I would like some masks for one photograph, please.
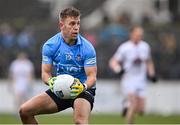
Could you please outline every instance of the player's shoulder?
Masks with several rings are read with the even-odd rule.
[[[56,34],[52,37],[47,40],[44,44],[45,46],[48,45],[55,45],[61,42],[59,42],[61,38],[61,33],[58,33]]]
[[[10,66],[13,67],[17,64],[19,63],[17,62],[19,61],[16,60],[12,61]]]
[[[124,47],[129,46],[131,45],[131,41],[129,40],[127,41],[125,41],[125,42],[120,45],[122,46],[126,46]]]
[[[123,43],[118,47],[121,49],[127,49],[132,46],[131,42],[129,41],[127,41]]]
[[[94,47],[89,40],[88,40],[81,35],[79,35],[79,39],[81,42],[84,49],[94,49]]]
[[[150,48],[150,44],[149,46],[148,42],[142,40],[140,43],[141,47],[146,48]]]
[[[52,51],[57,49],[57,46],[58,48],[60,43],[61,45],[61,38],[62,40],[61,36],[62,38],[61,33],[58,33],[56,34],[45,42],[43,46],[43,50],[51,50]]]
[[[10,69],[14,69],[15,67],[19,67],[22,63],[17,59],[16,59],[11,63],[10,68]]]

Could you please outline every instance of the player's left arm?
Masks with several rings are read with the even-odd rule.
[[[147,71],[148,79],[153,82],[156,82],[157,80],[157,76],[155,70],[154,62],[153,62],[152,58],[150,58],[146,61],[147,67]]]
[[[87,89],[92,87],[95,83],[97,78],[96,79],[97,73],[97,66],[87,66],[83,69],[85,69],[85,72],[87,76],[87,79],[85,83],[83,83],[87,85]]]
[[[84,64],[84,68],[87,78],[87,79],[84,84],[86,87],[86,89],[88,89],[92,87],[95,83],[96,82],[97,70],[96,54],[96,52],[93,46],[91,45],[89,45],[88,48],[85,49],[88,50],[86,53]]]
[[[147,67],[147,72],[149,76],[153,76],[155,74],[155,70],[154,65],[152,58],[150,58],[146,61]]]
[[[147,51],[143,53],[146,53],[147,55],[146,63],[147,69],[147,76],[150,81],[155,82],[157,81],[157,76],[155,70],[155,68],[151,53],[151,49],[149,45],[147,43]]]
[[[85,74],[87,78],[85,82],[81,84],[81,82],[77,79],[75,79],[75,83],[76,83],[78,84],[74,84],[71,88],[72,88],[71,91],[71,96],[72,98],[76,97],[81,93],[84,91],[87,91],[85,90],[89,89],[95,84],[96,80],[97,71],[96,58],[96,54],[95,50],[93,46],[89,44],[90,45],[85,47],[87,48],[84,48],[85,52],[84,66]]]

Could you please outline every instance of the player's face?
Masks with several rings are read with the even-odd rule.
[[[62,33],[66,40],[74,40],[76,39],[79,32],[80,26],[80,16],[76,17],[68,17],[65,19],[61,21],[60,22],[60,29]]]
[[[141,40],[142,40],[144,32],[142,28],[136,28],[136,30],[135,28],[133,32],[132,30],[131,36],[131,40],[136,43],[137,43]]]

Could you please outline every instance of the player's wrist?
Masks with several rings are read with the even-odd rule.
[[[56,77],[50,77],[49,79],[48,77],[48,82],[47,82],[49,86],[54,84],[54,82],[56,79]]]
[[[158,81],[158,78],[156,73],[149,75],[148,76],[148,80],[150,80],[150,81],[155,83],[156,82]]]
[[[88,88],[87,84],[85,83],[83,84],[84,88],[84,90],[85,92]]]
[[[48,85],[51,83],[52,77],[48,78],[48,82],[47,80]]]
[[[115,68],[114,66],[114,72],[118,74],[119,73],[123,70],[122,69],[120,66],[116,66]]]

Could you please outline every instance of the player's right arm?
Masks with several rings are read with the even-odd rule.
[[[122,67],[119,62],[116,58],[112,57],[109,62],[109,66],[114,72],[118,74],[119,73],[121,72],[122,68]]]
[[[109,63],[109,67],[117,74],[123,74],[124,72],[123,68],[120,62],[123,60],[123,54],[122,47],[120,46],[114,55],[110,60]]]
[[[52,59],[53,55],[53,44],[48,42],[44,44],[42,50],[42,59],[41,72],[41,76],[44,83],[50,86],[51,89],[52,87],[54,79],[53,81],[52,77],[53,79],[52,74],[52,67],[53,57]]]
[[[41,68],[42,70],[42,74],[41,75],[42,79],[45,84],[50,85],[48,83],[49,79],[53,76],[51,75],[52,65],[50,64],[42,64]]]

